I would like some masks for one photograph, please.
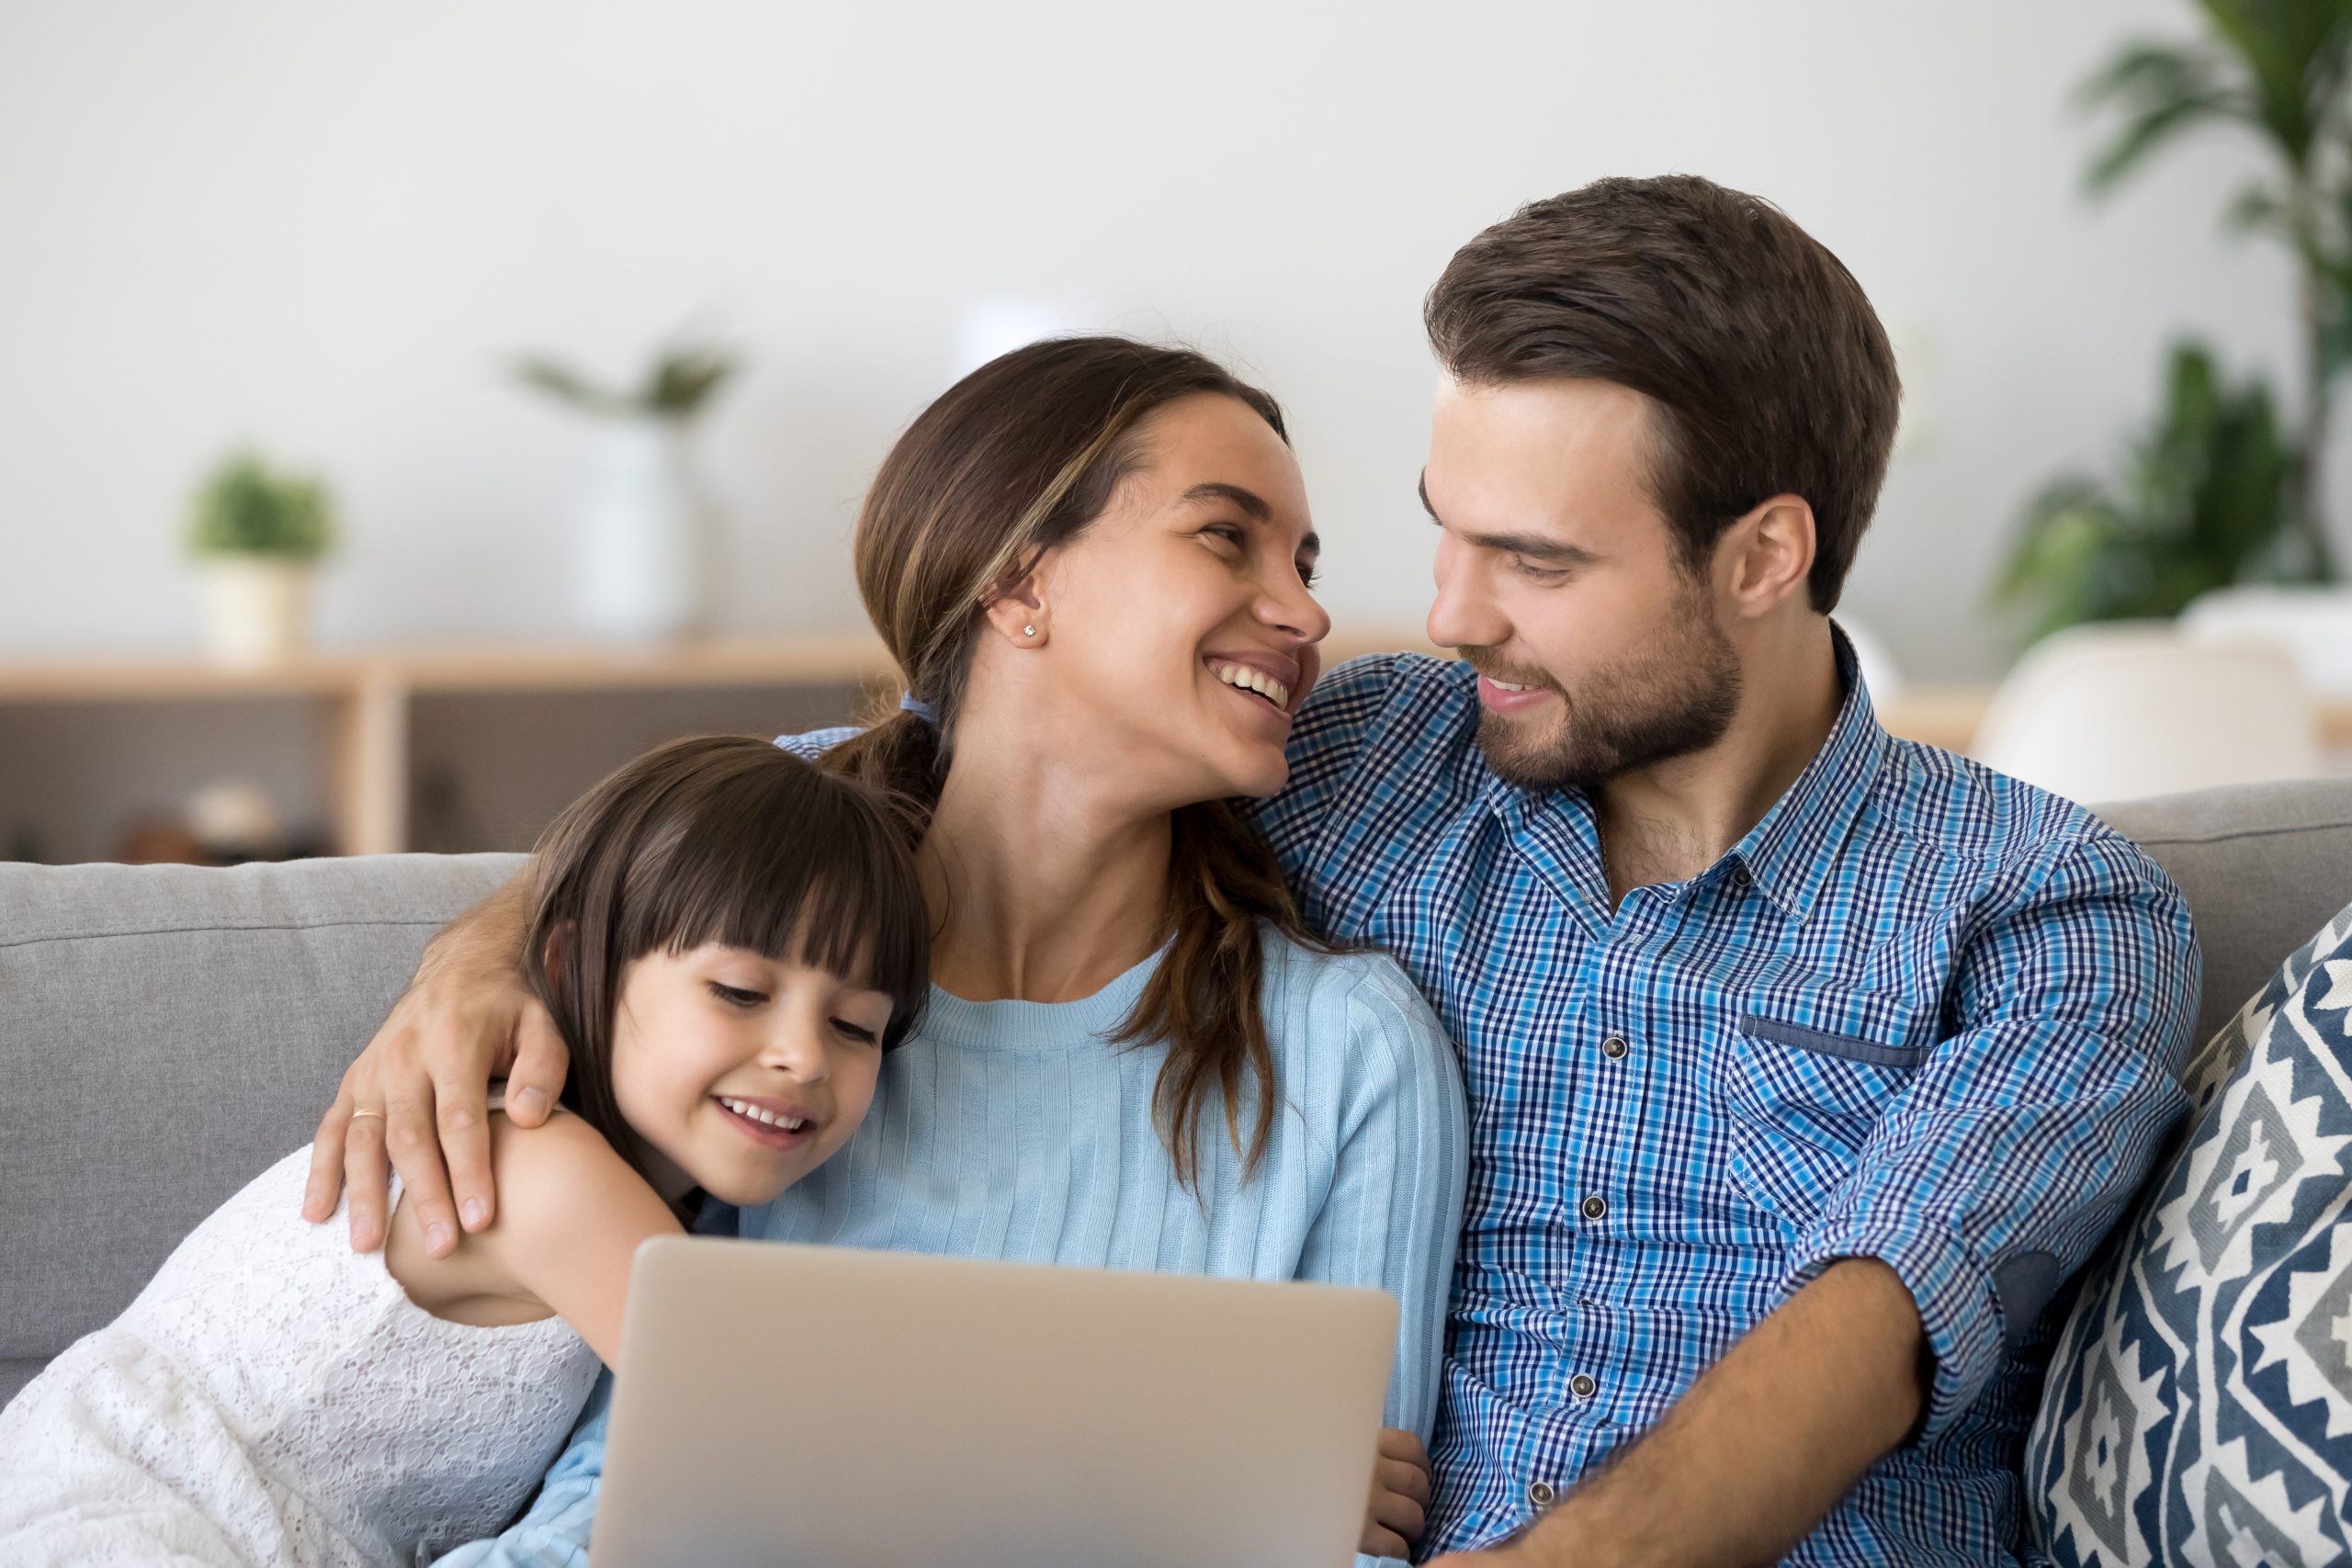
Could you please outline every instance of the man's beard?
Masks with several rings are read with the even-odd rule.
[[[1600,668],[1581,682],[1582,695],[1572,694],[1545,674],[1506,671],[1483,649],[1465,649],[1464,660],[1491,678],[1551,688],[1562,700],[1563,716],[1553,719],[1511,719],[1483,711],[1476,739],[1490,768],[1509,784],[1528,790],[1590,789],[1631,771],[1707,749],[1722,738],[1739,707],[1743,685],[1736,652],[1696,593],[1671,617],[1664,642]]]

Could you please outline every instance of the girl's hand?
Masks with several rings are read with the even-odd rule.
[[[1381,1434],[1360,1552],[1377,1557],[1408,1560],[1422,1533],[1431,1495],[1431,1465],[1420,1439],[1411,1432],[1385,1427]]]

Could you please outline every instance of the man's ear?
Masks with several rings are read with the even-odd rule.
[[[1775,609],[1793,595],[1807,592],[1809,574],[1816,553],[1815,523],[1810,504],[1800,496],[1781,493],[1767,500],[1733,523],[1722,538],[1718,558],[1719,581],[1736,613],[1744,618],[1757,618]]]

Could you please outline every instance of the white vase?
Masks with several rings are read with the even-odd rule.
[[[705,608],[705,519],[687,462],[684,432],[671,422],[646,419],[621,422],[611,426],[594,485],[580,513],[576,575],[577,612],[584,629],[596,637],[618,639],[650,639],[679,637],[699,626]]]
[[[201,581],[206,654],[215,664],[227,668],[252,669],[285,662],[307,646],[313,566],[309,561],[261,555],[224,555],[202,562]]]

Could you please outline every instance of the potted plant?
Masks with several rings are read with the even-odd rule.
[[[230,456],[209,475],[196,495],[187,542],[201,568],[206,649],[214,661],[237,668],[265,665],[288,659],[307,644],[311,585],[318,561],[333,543],[334,529],[330,498],[317,479],[276,470],[249,451]]]
[[[2337,385],[2352,363],[2352,0],[2195,0],[2206,27],[2193,41],[2132,43],[2085,85],[2085,105],[2116,116],[2111,140],[2095,157],[2086,177],[2093,194],[2109,193],[2187,130],[2220,126],[2247,133],[2265,152],[2266,171],[2236,194],[2224,218],[2233,231],[2273,235],[2296,262],[2295,319],[2302,348],[2299,396],[2282,410],[2257,379],[2232,388],[2219,378],[2211,351],[2190,341],[2173,346],[2165,405],[2151,429],[2133,443],[2133,457],[2119,485],[2070,477],[2049,487],[2029,506],[1995,598],[2024,610],[2033,637],[2073,622],[2177,613],[2202,592],[2240,582],[2331,584],[2338,576],[2325,513],[2323,466]]]
[[[582,510],[575,561],[578,609],[584,625],[597,635],[628,639],[674,637],[696,629],[705,619],[708,585],[707,509],[691,467],[689,441],[695,423],[740,367],[733,354],[707,345],[674,344],[658,352],[643,380],[633,390],[604,388],[543,355],[524,357],[515,367],[518,379],[571,408],[609,422],[599,474]]]

